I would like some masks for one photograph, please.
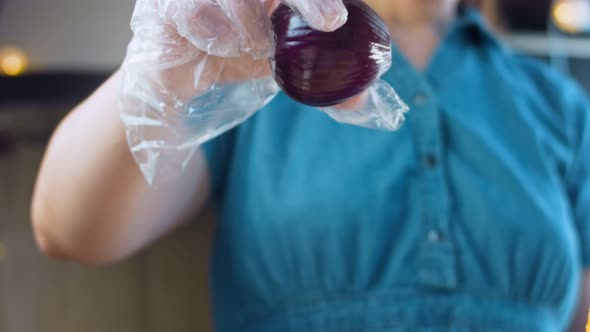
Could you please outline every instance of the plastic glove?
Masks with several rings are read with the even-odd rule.
[[[244,0],[138,0],[133,15],[131,25],[134,34],[123,66],[122,103],[122,116],[131,150],[148,182],[153,183],[182,173],[199,145],[244,121],[271,100],[278,93],[278,88],[272,79],[268,59],[273,53],[273,41],[269,13],[278,5],[278,1]],[[340,0],[288,0],[289,4],[296,8],[315,28],[323,30],[334,30],[346,21],[346,11]]]
[[[279,90],[272,77],[268,59],[274,51],[270,14],[279,2],[275,0],[137,0],[131,24],[134,34],[123,65],[122,102],[122,119],[125,125],[131,150],[148,182],[152,184],[180,175],[190,162],[199,145],[240,124],[273,99]],[[330,31],[336,29],[346,22],[347,12],[341,0],[284,0],[294,8],[316,29]],[[345,122],[362,113],[339,115],[340,110],[325,110],[338,121]],[[371,97],[365,105],[377,105],[383,101]],[[367,95],[372,96],[378,91],[372,88]],[[370,120],[363,125],[371,127]],[[370,114],[376,113],[364,107]]]
[[[379,79],[372,84],[367,91],[345,103],[334,107],[322,108],[323,111],[336,121],[372,129],[377,129],[390,131],[394,131],[400,128],[403,124],[405,120],[404,114],[410,109],[401,99],[390,85],[383,80]]]
[[[311,27],[317,30],[326,31],[331,31],[335,30],[341,26],[346,22],[348,13],[341,0],[322,0],[318,1],[308,0],[285,0],[284,2],[297,10]]]

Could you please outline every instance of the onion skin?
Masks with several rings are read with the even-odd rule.
[[[273,63],[275,80],[285,93],[293,99],[304,104],[317,107],[329,107],[345,102],[365,90],[382,74],[389,69],[391,62],[391,37],[385,23],[371,8],[360,0],[343,0],[349,12],[348,19],[345,25],[333,32],[323,32],[312,29],[300,16],[288,6],[281,4],[272,15],[272,22],[275,35],[276,48]]]

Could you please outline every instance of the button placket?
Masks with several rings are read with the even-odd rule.
[[[448,191],[441,162],[442,154],[442,134],[439,109],[437,107],[437,102],[428,88],[423,88],[413,94],[413,110],[411,126],[418,153],[421,160],[422,175],[418,178],[419,182],[421,205],[424,209],[424,222],[422,226],[422,239],[419,252],[417,281],[425,286],[448,289],[455,287],[457,282],[456,267],[453,246],[450,240],[450,231],[448,215],[449,204]]]

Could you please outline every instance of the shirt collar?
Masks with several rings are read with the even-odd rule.
[[[482,15],[478,10],[471,8],[463,8],[460,12],[450,29],[451,34],[459,35],[474,43],[480,43],[484,42],[494,46],[500,46],[501,43],[498,37],[492,30]]]

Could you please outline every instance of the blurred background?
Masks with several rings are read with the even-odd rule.
[[[131,260],[106,269],[93,269],[49,260],[40,256],[35,248],[29,225],[29,203],[37,169],[50,134],[64,114],[89,94],[120,65],[130,36],[128,22],[134,6],[134,0],[0,0],[0,332],[53,332],[74,331],[95,332],[210,331],[207,286],[207,261],[209,242],[213,224],[210,214],[182,229]],[[507,43],[532,56],[538,57],[571,74],[590,90],[590,0],[484,0],[479,2],[482,10]]]
[[[0,332],[65,332],[154,332],[159,331],[190,332],[210,330],[207,287],[207,252],[212,223],[208,217],[195,222],[127,262],[104,269],[84,268],[71,264],[52,261],[41,256],[35,247],[29,224],[29,204],[36,173],[50,133],[67,111],[81,101],[120,65],[130,38],[129,23],[135,0],[0,0]]]

